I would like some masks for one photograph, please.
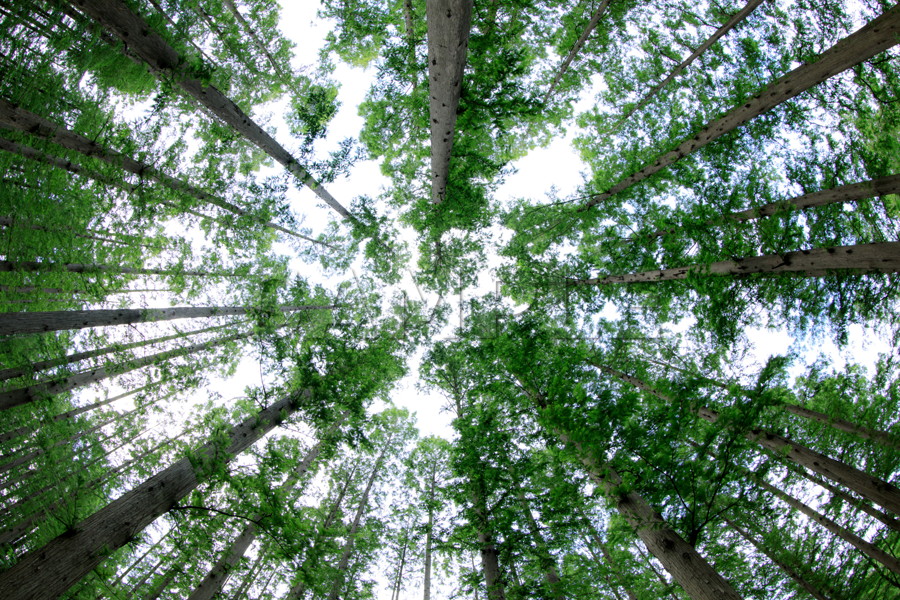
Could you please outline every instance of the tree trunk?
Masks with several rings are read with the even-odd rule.
[[[428,514],[428,519],[426,529],[426,539],[424,555],[423,600],[431,600],[431,578],[434,513],[433,506],[435,494],[436,480],[436,465],[432,464],[433,468],[431,474],[429,489]]]
[[[465,65],[473,4],[473,0],[426,0],[426,13],[428,44],[429,88],[430,103],[429,108],[431,142],[432,204],[438,204],[444,201],[447,185],[464,69]]]
[[[490,526],[488,509],[482,488],[484,480],[480,479],[474,483],[471,493],[472,507],[476,517],[474,525],[477,532],[477,537],[480,549],[481,564],[487,592],[487,600],[505,600],[506,596],[504,583],[499,564],[499,554],[495,544]]]
[[[175,358],[206,351],[230,342],[248,338],[253,332],[245,332],[191,345],[131,359],[109,368],[102,366],[57,380],[49,381],[0,393],[0,411],[26,404],[110,378]]]
[[[263,515],[255,514],[236,539],[220,558],[213,566],[202,582],[195,587],[188,600],[211,600],[225,584],[233,568],[244,555],[257,536],[257,526],[256,522],[262,519]],[[308,470],[321,451],[321,441],[312,447],[307,453],[292,475],[280,486],[280,490],[290,490],[296,483]],[[337,428],[337,424],[332,428]]]
[[[786,438],[760,428],[753,428],[746,433],[745,437],[780,456],[849,488],[864,498],[880,505],[896,514],[900,514],[900,489],[883,480],[869,475],[851,466],[814,451]],[[667,402],[673,402],[673,400],[639,379],[620,372],[607,366],[591,363],[602,371],[653,395]],[[718,413],[706,407],[702,407],[697,410],[698,416],[711,423],[716,423],[719,417]]]
[[[89,411],[112,403],[120,399],[140,392],[156,385],[156,383],[151,383],[129,392],[117,395],[111,398],[71,410],[64,413],[53,416],[48,420],[43,422],[55,422],[73,419],[74,417]],[[3,433],[0,437],[0,443],[4,443],[13,439],[24,436],[35,431],[41,424],[20,427],[14,430]],[[169,397],[175,393],[164,396]]]
[[[150,246],[132,241],[120,240],[103,236],[89,230],[85,233],[80,233],[73,227],[49,227],[35,224],[8,216],[0,216],[0,227],[4,227],[9,229],[20,228],[28,229],[34,231],[41,231],[52,234],[56,234],[61,237],[70,236],[82,239],[111,243],[117,245],[131,246],[150,247]]]
[[[162,579],[146,597],[144,600],[158,600],[158,599],[166,589],[170,583],[174,580],[176,576],[182,572],[180,567],[176,565],[168,569],[165,576]]]
[[[52,368],[135,348],[163,343],[175,339],[184,338],[195,335],[219,330],[234,325],[226,324],[186,332],[138,342],[109,346],[102,348],[72,354],[55,359],[36,362],[25,366],[0,370],[0,381],[3,381]]]
[[[246,592],[258,576],[259,572],[262,568],[264,555],[261,551],[244,578],[240,586],[236,589],[235,593],[231,596],[231,600],[238,600],[243,596],[245,596]]]
[[[732,587],[701,555],[664,521],[662,517],[644,498],[634,491],[621,492],[622,481],[614,469],[608,464],[602,464],[595,458],[583,450],[581,443],[571,439],[568,434],[555,427],[551,430],[564,444],[573,447],[578,458],[585,467],[589,476],[615,505],[620,513],[632,527],[648,549],[693,600],[740,600],[741,596]],[[519,385],[542,412],[548,408],[547,400],[520,382]]]
[[[400,594],[402,587],[403,579],[402,579],[406,561],[406,554],[409,543],[409,531],[408,528],[404,530],[404,537],[399,559],[399,564],[397,574],[393,586],[391,600],[400,600]]]
[[[609,0],[602,0],[572,48],[558,68],[554,77],[543,99],[543,103],[547,104],[553,95],[559,83],[571,65],[598,24],[609,5]]]
[[[68,0],[71,4],[91,17],[116,36],[148,65],[151,71],[174,82],[220,119],[281,164],[307,186],[322,200],[345,219],[353,219],[352,215],[285,149],[247,115],[232,101],[215,88],[204,84],[190,75],[184,67],[188,62],[182,57],[139,16],[120,0]]]
[[[812,508],[760,478],[754,478],[757,484],[777,497],[796,510],[802,513],[812,520],[817,522],[834,535],[844,540],[871,559],[880,563],[895,574],[900,574],[900,561],[871,543],[864,540],[858,536]]]
[[[629,110],[622,116],[612,128],[611,132],[616,130],[635,113],[642,109],[661,91],[711,46],[739,24],[761,4],[763,0],[750,0],[746,5],[717,30],[686,59],[677,66],[658,84],[648,92]]]
[[[235,278],[240,276],[235,274],[226,272],[184,271],[156,268],[135,268],[116,265],[69,263],[59,263],[47,261],[13,261],[1,260],[0,265],[0,272],[55,272],[92,273],[130,274],[141,275],[160,275],[164,276],[175,275],[206,277],[226,277]]]
[[[734,130],[757,116],[796,96],[836,74],[844,71],[892,47],[900,41],[900,6],[894,6],[854,33],[842,39],[812,62],[804,64],[774,81],[748,101],[709,123],[694,136],[658,158],[650,165],[622,179],[606,191],[594,196],[579,209],[584,211],[658,172],[725,134]]]
[[[761,542],[757,540],[746,531],[723,515],[724,522],[754,547],[758,551],[765,556],[777,566],[804,590],[817,600],[831,600],[804,578],[794,569],[780,559]]]
[[[223,4],[229,11],[245,33],[252,41],[254,45],[260,53],[270,64],[274,73],[287,85],[292,89],[291,78],[269,51],[258,35],[256,30],[241,14],[238,9],[233,0],[223,0]]]
[[[367,507],[368,497],[377,475],[380,470],[383,459],[391,443],[392,436],[388,436],[374,465],[360,501],[351,526],[348,532],[337,568],[339,573],[332,586],[328,600],[338,600],[349,564],[353,549],[354,541]]]
[[[560,591],[561,581],[556,564],[556,560],[549,551],[546,541],[540,533],[540,528],[531,512],[529,504],[524,491],[518,489],[518,498],[522,506],[522,509],[530,528],[530,535],[534,542],[538,553],[541,566],[552,597],[556,600],[565,600],[565,595]]]
[[[223,316],[246,315],[253,309],[249,307],[177,307],[165,309],[106,309],[75,311],[55,311],[0,314],[0,335],[26,334],[104,326],[131,324],[189,318],[201,318]],[[300,305],[279,307],[283,313],[312,310],[332,310],[340,305]]]
[[[120,575],[116,579],[111,585],[113,587],[119,585],[135,566],[141,563],[146,556],[157,547],[166,539],[170,536],[175,529],[170,529],[156,542],[150,545],[147,550]]]
[[[892,273],[900,271],[900,241],[813,249],[779,254],[747,257],[736,260],[719,261],[703,265],[697,265],[586,279],[568,280],[569,285],[601,285],[683,280],[693,273],[740,276],[755,273],[775,274],[787,272],[796,272],[812,277],[826,276],[832,271],[842,271],[861,274],[873,272]]]
[[[354,465],[340,490],[328,514],[324,520],[319,531],[300,567],[301,574],[304,574],[307,570],[317,558],[314,553],[324,537],[324,533],[332,524],[336,518],[346,493],[350,486],[354,475],[356,471],[357,465]],[[301,600],[305,592],[305,585],[302,577],[291,588],[285,598],[287,600]]]
[[[211,461],[223,456],[228,460],[248,447],[280,423],[296,409],[299,394],[294,393],[232,428],[228,436],[229,444],[224,450],[219,444],[210,443],[202,447],[190,458],[183,458],[78,524],[70,531],[25,555],[20,561],[0,575],[0,596],[8,600],[24,600],[49,599],[58,597],[104,560],[106,556],[127,543],[158,517],[169,510],[200,483],[192,463]]]
[[[0,98],[0,128],[27,133],[49,140],[63,147],[97,159],[122,169],[143,179],[148,179],[176,191],[240,216],[253,216],[238,205],[218,197],[181,180],[164,173],[151,165],[143,163],[116,151],[102,146],[86,137],[65,128]],[[315,241],[274,223],[262,221],[258,221],[265,226],[308,241]]]

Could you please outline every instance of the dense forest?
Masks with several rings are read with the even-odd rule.
[[[303,65],[276,0],[0,0],[0,599],[440,600],[900,599],[900,302],[900,7],[883,0],[646,0],[322,0],[317,16],[329,31],[314,62]],[[524,158],[564,139],[585,166],[577,191],[508,198],[498,192]],[[345,67],[372,76],[352,137],[336,141]],[[351,195],[332,193],[363,163],[377,163],[386,184],[360,181]],[[787,353],[760,348],[750,332],[762,327],[796,341]],[[450,422],[446,436],[420,434],[417,409]],[[529,175],[552,186],[558,174],[550,162]]]

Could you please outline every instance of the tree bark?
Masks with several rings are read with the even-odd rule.
[[[732,587],[700,554],[666,523],[660,514],[640,495],[633,491],[621,491],[622,480],[610,465],[601,463],[583,449],[582,444],[557,427],[552,427],[552,432],[566,445],[573,447],[578,458],[585,467],[588,475],[615,505],[620,513],[632,527],[651,553],[661,562],[663,566],[682,587],[692,600],[740,600],[741,596]],[[519,381],[519,386],[532,400],[541,412],[548,408],[548,401]]]
[[[777,79],[745,103],[709,123],[694,136],[658,158],[653,163],[634,173],[625,177],[606,191],[591,197],[579,210],[584,211],[660,171],[716,139],[825,80],[894,46],[900,41],[900,7],[894,6],[854,33],[844,38],[823,53],[815,60],[799,67]]]
[[[430,102],[429,107],[431,146],[432,204],[440,204],[445,198],[452,150],[467,50],[473,4],[473,0],[426,0],[426,12],[428,45],[429,89]]]
[[[760,478],[754,478],[757,484],[777,497],[796,510],[802,513],[812,520],[818,523],[831,533],[845,541],[870,558],[880,563],[895,574],[900,574],[900,561],[871,543],[863,539],[812,508]]]
[[[0,370],[0,381],[3,381],[52,368],[106,355],[121,351],[157,344],[176,339],[219,330],[233,325],[227,324],[165,336],[158,338],[125,344],[116,345],[72,354],[59,358],[31,363],[25,366]]]
[[[540,559],[541,567],[544,572],[546,581],[550,590],[552,597],[556,600],[565,600],[565,595],[560,591],[561,581],[556,564],[556,560],[550,552],[546,541],[540,533],[540,528],[532,513],[524,491],[520,489],[517,494],[530,529],[530,534],[535,543]]]
[[[379,471],[383,460],[393,437],[389,436],[385,442],[373,468],[356,511],[352,524],[346,536],[346,540],[337,566],[338,574],[329,593],[328,600],[338,600],[342,588],[352,552],[356,534],[359,529],[362,518],[366,511],[369,494]]]
[[[148,275],[177,275],[207,277],[213,276],[218,277],[229,277],[234,278],[239,276],[228,272],[178,271],[169,269],[147,268],[134,268],[117,265],[66,263],[59,263],[48,261],[13,261],[1,260],[0,265],[0,272],[62,272],[85,273],[102,273]]]
[[[220,316],[246,315],[252,309],[248,307],[227,307],[180,307],[164,309],[105,309],[78,311],[61,311],[10,313],[0,314],[0,335],[41,333],[43,332],[161,321],[188,318],[202,318]],[[332,310],[340,305],[301,305],[280,307],[283,313],[312,310]]]
[[[861,274],[873,272],[892,273],[900,271],[900,241],[813,249],[779,254],[748,257],[742,259],[719,261],[703,265],[697,265],[586,279],[568,280],[569,285],[604,285],[683,280],[693,273],[740,276],[755,273],[773,274],[795,272],[814,277],[822,277],[833,271],[841,271]]]
[[[58,597],[103,561],[106,556],[124,545],[158,517],[166,512],[198,485],[200,481],[190,458],[185,457],[84,520],[69,531],[49,542],[43,547],[31,551],[12,567],[0,574],[0,596],[8,600],[26,600],[49,599]],[[195,456],[200,462],[214,460],[218,456],[224,456],[228,461],[278,425],[297,408],[299,394],[295,393],[268,407],[232,428],[228,436],[229,442],[224,451],[214,442],[201,447]]]
[[[864,498],[880,505],[896,514],[900,514],[900,489],[885,481],[867,474],[853,467],[807,448],[791,440],[760,428],[752,428],[745,434],[746,438],[773,452],[777,456],[784,458],[849,488]],[[652,394],[668,403],[673,400],[639,379],[603,365],[591,363],[603,372]],[[698,416],[711,423],[716,423],[719,418],[718,413],[706,407],[700,407],[697,411]]]
[[[435,496],[436,478],[436,466],[433,462],[432,467],[429,489],[429,499],[427,507],[428,517],[426,528],[426,539],[424,555],[423,600],[431,600],[431,579],[434,512],[433,505]]]
[[[221,120],[280,163],[328,205],[345,219],[353,219],[352,215],[285,149],[247,115],[232,101],[214,87],[206,85],[192,76],[183,66],[189,63],[142,19],[120,0],[67,0],[74,6],[88,15],[120,39],[128,48],[145,62],[152,72],[173,81]]]
[[[560,65],[543,99],[543,103],[547,104],[553,95],[559,83],[583,47],[587,40],[593,32],[609,5],[609,0],[602,0],[600,4],[583,30],[581,34],[570,51]]]
[[[188,600],[210,600],[222,589],[234,567],[244,555],[249,547],[257,537],[258,529],[256,523],[265,517],[261,514],[254,514],[249,522],[231,545],[213,566],[203,580],[193,590]],[[322,449],[322,443],[318,442],[310,449],[295,470],[280,487],[281,490],[290,490],[307,471]],[[336,428],[342,419],[332,429]]]
[[[794,569],[778,557],[761,542],[757,540],[745,530],[727,518],[723,516],[724,522],[754,547],[758,551],[769,559],[804,590],[817,600],[831,600],[804,578]]]
[[[163,185],[177,192],[188,195],[202,202],[214,205],[226,211],[242,216],[253,216],[238,205],[216,196],[194,186],[189,183],[166,174],[151,165],[140,162],[122,153],[105,147],[83,136],[19,107],[8,101],[0,98],[0,128],[27,133],[49,140],[63,147],[97,159],[122,169],[139,177],[148,179]],[[308,238],[274,223],[263,221],[258,221],[263,225],[290,235],[312,241]]]
[[[613,127],[612,131],[616,130],[635,113],[643,108],[661,91],[711,46],[739,24],[761,4],[763,0],[750,0],[746,5],[717,30],[686,59],[677,66],[658,84],[648,92],[628,111],[621,117]]]
[[[91,370],[71,375],[61,379],[49,381],[0,393],[0,411],[26,404],[101,381],[111,377],[124,374],[148,366],[161,363],[170,359],[208,350],[230,342],[244,339],[250,336],[253,332],[245,332],[191,345],[140,357],[135,357],[125,362],[111,367],[101,366]]]

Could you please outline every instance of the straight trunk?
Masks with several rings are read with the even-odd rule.
[[[828,531],[851,545],[871,559],[880,563],[895,574],[900,574],[900,561],[871,543],[866,541],[822,514],[760,478],[755,478],[756,483],[766,490],[823,527]]]
[[[717,226],[729,221],[743,222],[809,208],[814,208],[836,203],[853,202],[873,197],[900,193],[900,175],[895,174],[867,181],[844,185],[791,198],[783,201],[765,204],[758,207],[739,212],[733,213],[707,221],[706,226]],[[647,235],[646,238],[657,238],[676,232],[671,228],[657,231]],[[636,238],[630,238],[626,241],[634,241],[645,236],[640,236]]]
[[[150,383],[135,390],[114,396],[105,400],[71,410],[64,413],[53,416],[48,420],[43,422],[55,422],[73,419],[74,417],[89,411],[112,403],[123,398],[140,392],[156,385],[156,383]],[[10,440],[27,435],[37,430],[40,424],[20,427],[14,430],[3,433],[0,437],[0,443],[4,443]],[[164,396],[169,397],[175,393]]]
[[[694,136],[658,158],[650,165],[622,179],[606,191],[594,196],[579,209],[584,211],[658,172],[722,136],[734,130],[756,117],[828,79],[896,45],[900,39],[900,6],[894,6],[854,33],[844,38],[811,62],[802,65],[774,81],[748,101],[709,123]]]
[[[409,533],[408,529],[404,529],[404,534],[403,545],[401,549],[399,565],[397,575],[395,579],[392,591],[392,596],[391,600],[399,600],[402,587],[403,579],[402,580],[406,559],[406,554],[409,543],[408,537]]]
[[[601,549],[604,559],[610,570],[616,575],[619,580],[619,586],[623,588],[628,596],[629,600],[638,600],[634,594],[621,580],[621,570],[609,552],[604,542],[598,535],[595,529],[586,515],[579,509],[577,509],[584,523],[585,527],[594,543]],[[602,564],[589,542],[585,537],[586,546],[596,562]],[[618,599],[619,595],[614,586],[611,580],[608,579],[608,584]]]
[[[723,516],[724,522],[773,563],[777,566],[796,583],[816,600],[831,600],[804,578],[794,569],[779,558],[761,542],[757,540],[745,530],[727,518]]]
[[[189,318],[202,318],[222,316],[247,315],[253,307],[226,307],[179,307],[163,309],[107,309],[72,311],[56,311],[0,314],[0,335],[27,334],[105,326],[152,322]],[[283,313],[312,310],[332,310],[339,305],[300,305],[279,307]]]
[[[103,380],[175,358],[205,351],[233,341],[241,340],[250,336],[252,331],[223,337],[205,342],[132,359],[109,368],[102,366],[92,370],[79,373],[57,380],[45,382],[0,393],[0,411],[36,401],[55,395],[92,384]]]
[[[74,529],[47,543],[44,547],[31,551],[12,567],[0,574],[0,596],[8,600],[26,600],[49,599],[58,597],[104,560],[106,556],[127,543],[158,517],[165,513],[200,484],[191,459],[186,456],[78,524]],[[244,450],[282,422],[296,407],[299,394],[292,394],[233,427],[228,436],[229,444],[223,449],[220,444],[210,443],[200,448],[193,459],[202,461],[224,456],[228,460]]]
[[[429,74],[431,163],[432,203],[438,204],[444,201],[449,175],[450,163],[461,91],[461,87],[466,59],[473,0],[426,0],[426,10]]]
[[[163,343],[163,342],[218,330],[231,326],[233,324],[225,324],[196,330],[133,343],[115,345],[88,351],[81,352],[50,360],[41,361],[25,366],[0,370],[0,381],[3,381],[52,368],[135,348]]]
[[[281,164],[307,186],[322,200],[345,219],[352,219],[352,215],[326,191],[322,185],[285,149],[247,115],[232,101],[214,87],[206,85],[192,76],[184,66],[189,63],[121,0],[67,0],[74,6],[88,15],[121,40],[129,50],[141,58],[154,73],[172,81],[217,117]]]
[[[791,440],[760,428],[752,428],[745,434],[746,438],[782,457],[849,488],[864,498],[882,506],[895,514],[900,514],[900,489],[883,480],[869,475],[853,467],[807,448]],[[607,366],[591,363],[603,372],[652,394],[667,402],[674,401],[639,379],[620,372]],[[716,423],[719,417],[718,413],[706,407],[700,407],[697,412],[698,416],[711,423]]]
[[[888,432],[864,427],[848,421],[830,416],[795,404],[786,403],[782,405],[787,412],[812,421],[825,424],[839,431],[856,435],[861,438],[877,442],[890,449],[900,451],[900,443],[895,436]],[[688,374],[695,375],[690,370],[649,358],[645,358],[650,362]],[[704,381],[708,382],[724,390],[733,389],[725,382],[700,375]],[[752,400],[752,395],[744,390],[744,395]]]
[[[747,257],[741,259],[720,261],[707,264],[648,271],[595,278],[568,280],[569,285],[605,285],[682,280],[694,273],[739,276],[755,273],[775,274],[787,272],[794,272],[813,277],[824,277],[834,270],[861,274],[873,272],[892,273],[900,271],[900,242],[876,243],[813,249],[779,254]]]
[[[572,48],[560,65],[543,99],[544,104],[549,102],[562,78],[570,67],[572,63],[580,52],[587,40],[593,32],[609,5],[609,0],[602,0]]]
[[[164,276],[173,275],[208,277],[212,276],[236,278],[238,275],[226,272],[182,271],[154,268],[134,268],[117,265],[70,263],[59,263],[47,261],[13,261],[1,260],[0,265],[0,272],[68,272],[89,274],[100,273],[147,275],[160,275]]]
[[[53,142],[63,147],[97,159],[126,171],[143,179],[149,179],[181,194],[185,194],[207,204],[211,204],[239,216],[247,216],[251,214],[237,205],[160,171],[151,165],[143,163],[117,151],[107,148],[80,134],[71,131],[38,115],[21,108],[6,100],[0,98],[0,128],[27,133]],[[256,220],[267,227],[310,241],[315,241],[274,223]]]
[[[610,465],[601,463],[583,449],[581,443],[571,439],[567,433],[555,427],[551,430],[563,443],[574,448],[578,458],[585,467],[589,476],[615,505],[620,513],[632,527],[648,549],[693,600],[740,600],[741,596],[732,587],[701,555],[664,521],[662,517],[644,498],[634,491],[621,492],[622,480]],[[547,400],[519,382],[520,386],[542,412],[548,407]]]
[[[750,0],[746,5],[717,30],[686,59],[677,66],[658,84],[648,92],[628,111],[623,115],[613,127],[612,131],[616,130],[635,113],[644,108],[651,100],[718,40],[739,24],[761,4],[763,0]]]
[[[36,292],[43,294],[63,294],[67,295],[84,294],[90,294],[85,290],[67,290],[59,288],[40,288],[31,286],[9,287],[11,286],[0,285],[0,292],[17,293],[28,294]],[[154,288],[152,289],[127,289],[105,292],[108,295],[116,294],[139,293],[167,293],[175,291],[171,289],[164,289]]]
[[[392,438],[388,437],[373,467],[372,472],[368,480],[346,539],[337,568],[339,573],[328,596],[328,600],[338,600],[344,581],[344,576],[348,569],[356,534],[358,530],[367,507],[368,497]]]
[[[426,529],[426,539],[424,555],[424,567],[423,600],[431,600],[431,578],[433,537],[434,515],[433,506],[435,494],[436,480],[436,466],[433,464],[429,488],[428,519]]]
[[[230,574],[256,538],[258,532],[256,522],[261,520],[264,515],[256,514],[250,520],[236,539],[215,564],[200,584],[195,587],[188,600],[211,600],[225,584]],[[312,447],[290,477],[280,486],[280,490],[290,490],[296,483],[308,470],[321,451],[321,442]]]
[[[58,234],[62,236],[70,235],[77,238],[110,243],[116,245],[150,247],[143,244],[137,244],[133,241],[118,240],[113,238],[104,237],[87,230],[87,233],[79,233],[74,227],[60,227],[56,228],[33,224],[10,216],[0,216],[0,227],[5,227],[11,229],[18,227],[35,231],[41,231],[49,233]]]
[[[255,560],[247,574],[242,581],[241,585],[236,589],[235,593],[231,596],[231,600],[238,600],[243,596],[245,596],[246,592],[258,576],[259,572],[262,568],[263,564],[262,563],[264,556],[261,551],[259,555]]]
[[[144,600],[158,600],[158,599],[166,589],[170,583],[174,580],[176,576],[182,572],[178,566],[174,566],[169,568],[166,574],[162,579],[146,597]]]
[[[156,548],[166,539],[170,536],[175,529],[170,529],[167,533],[162,536],[158,541],[148,547],[148,549],[135,561],[112,583],[112,587],[118,586],[131,571],[136,566],[152,551]]]
[[[539,526],[531,512],[528,501],[524,492],[520,489],[517,494],[525,516],[530,528],[530,534],[535,543],[535,547],[538,553],[541,566],[552,597],[556,600],[565,600],[565,595],[560,591],[561,583],[555,560],[550,552],[546,542],[540,532]]]
[[[229,11],[245,33],[245,35],[251,39],[254,45],[260,53],[268,62],[272,68],[272,71],[287,85],[292,88],[290,76],[284,70],[282,66],[269,51],[258,35],[256,30],[243,16],[239,11],[233,0],[223,0],[223,4]]]
[[[354,465],[339,492],[329,512],[326,516],[317,535],[300,568],[301,574],[305,573],[307,569],[311,567],[313,562],[319,560],[314,553],[324,537],[324,532],[330,528],[337,516],[346,493],[350,486],[357,467]],[[305,592],[305,586],[302,576],[299,581],[293,585],[286,596],[286,600],[301,600]]]
[[[481,562],[487,593],[487,600],[506,600],[505,586],[500,568],[498,551],[490,528],[488,511],[483,493],[479,490],[473,490],[472,495],[473,510],[477,516],[475,525],[480,549]],[[480,487],[484,482],[479,482]]]

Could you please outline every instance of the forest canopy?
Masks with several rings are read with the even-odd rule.
[[[315,28],[290,20],[296,7],[270,0],[0,0],[0,598],[95,600],[525,599],[672,600],[900,598],[900,335],[900,6],[878,1],[521,0],[321,0],[315,17],[322,43],[306,39]],[[777,349],[760,342],[766,331],[786,343]],[[362,82],[369,86],[358,105],[349,91]],[[581,169],[577,184],[561,174]]]

